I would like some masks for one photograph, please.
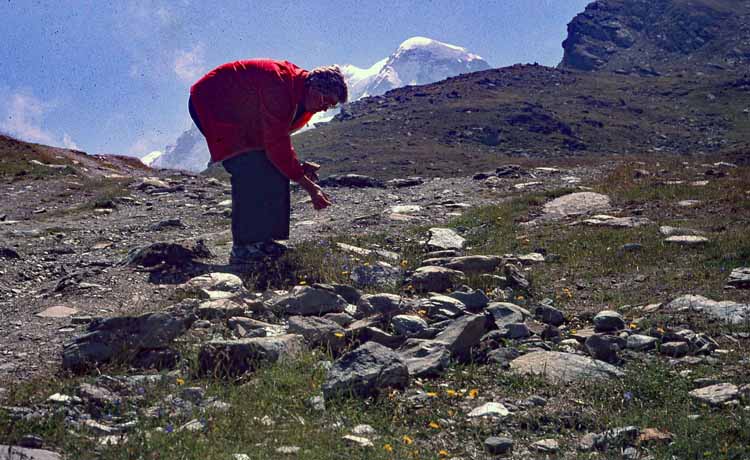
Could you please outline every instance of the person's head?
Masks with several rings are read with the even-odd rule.
[[[339,67],[335,65],[333,66],[317,67],[308,73],[305,82],[305,86],[306,90],[304,104],[306,110],[310,112],[316,112],[328,110],[337,104],[347,102],[348,98],[348,89],[343,75]]]

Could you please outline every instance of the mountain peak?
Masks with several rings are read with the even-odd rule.
[[[455,58],[467,61],[482,60],[481,56],[471,53],[465,48],[425,37],[420,36],[416,36],[408,39],[401,43],[395,54],[397,56],[413,50],[424,50],[443,59]]]

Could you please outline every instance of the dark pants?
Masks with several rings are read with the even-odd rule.
[[[256,242],[272,240],[284,240],[289,238],[290,214],[290,181],[270,162],[263,151],[252,151],[223,161],[223,167],[231,174],[232,196],[232,232],[234,245],[239,246],[249,245]]]

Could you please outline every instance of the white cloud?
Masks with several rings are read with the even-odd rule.
[[[73,149],[80,149],[68,133],[63,133],[62,139],[44,127],[44,120],[47,114],[55,108],[55,104],[43,101],[33,95],[29,90],[17,90],[6,95],[6,102],[0,124],[0,130],[10,135],[26,141],[55,146],[62,146]]]
[[[205,61],[204,63],[205,55],[203,44],[198,44],[189,50],[178,50],[174,62],[174,71],[180,80],[185,83],[192,83],[200,77],[204,73]]]

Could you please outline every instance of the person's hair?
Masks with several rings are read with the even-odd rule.
[[[341,69],[336,65],[315,68],[309,72],[306,78],[306,85],[328,95],[332,95],[336,96],[339,103],[346,103],[348,99],[348,89]]]

